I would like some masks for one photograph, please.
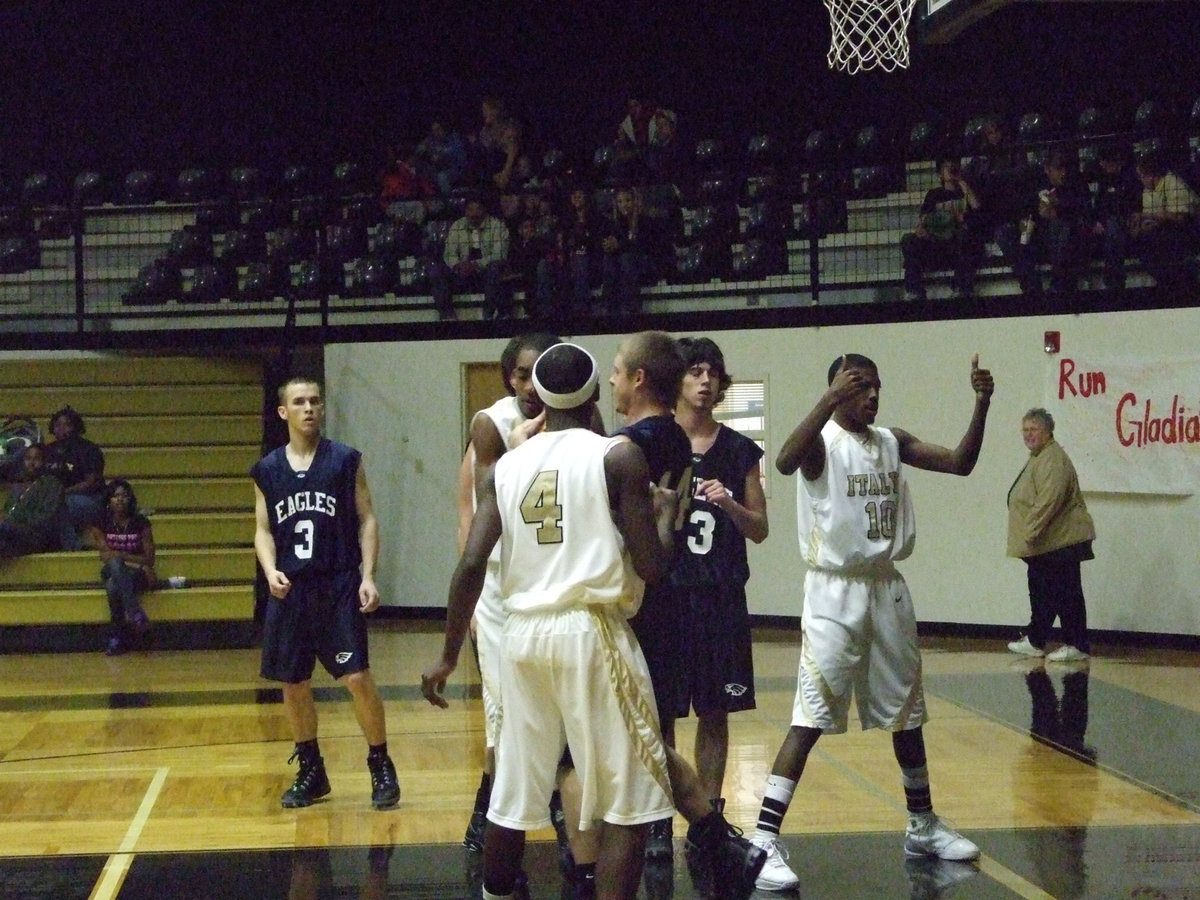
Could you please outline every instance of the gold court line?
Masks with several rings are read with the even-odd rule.
[[[132,852],[138,841],[164,783],[169,771],[169,767],[160,767],[156,772],[136,813],[133,818],[116,854],[109,857],[102,871],[100,879],[90,895],[89,900],[112,900],[120,889],[134,856]]]
[[[1054,895],[1048,893],[997,862],[989,856],[983,854],[979,860],[979,868],[981,873],[1008,888],[1026,900],[1055,900]]]

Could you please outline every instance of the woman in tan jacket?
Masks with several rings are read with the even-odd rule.
[[[1045,409],[1033,408],[1022,419],[1022,436],[1031,455],[1008,493],[1008,522],[1007,555],[1026,561],[1031,617],[1025,636],[1007,645],[1014,653],[1057,661],[1087,660],[1089,653],[1085,599],[1081,583],[1080,562],[1094,558],[1091,546],[1095,536],[1093,520],[1087,510],[1071,460],[1053,437],[1054,419]],[[1047,656],[1044,647],[1055,618],[1060,620],[1064,644]]]

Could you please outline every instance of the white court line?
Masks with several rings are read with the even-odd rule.
[[[102,871],[100,879],[90,895],[89,900],[110,900],[116,896],[127,873],[134,856],[130,851],[136,846],[169,771],[169,767],[162,767],[157,769],[137,812],[134,816],[116,854],[110,856]]]

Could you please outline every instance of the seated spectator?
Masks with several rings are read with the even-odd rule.
[[[583,315],[590,311],[593,289],[600,284],[601,262],[602,257],[600,245],[606,226],[595,211],[591,195],[583,186],[575,185],[568,195],[568,207],[561,219],[562,267],[560,277],[566,277],[569,288],[569,314]]]
[[[647,155],[657,129],[656,115],[658,107],[653,102],[645,101],[636,93],[628,99],[626,105],[626,115],[618,125],[614,143],[615,152],[611,172],[613,178],[642,185],[647,179]]]
[[[500,193],[497,203],[498,211],[498,216],[508,230],[511,239],[517,232],[521,223],[525,217],[525,205],[523,195],[513,187]]]
[[[1103,262],[1104,283],[1106,290],[1123,291],[1126,282],[1125,263],[1129,239],[1129,223],[1135,213],[1140,209],[1142,185],[1124,150],[1116,145],[1108,145],[1101,148],[1097,158],[1098,168],[1096,175],[1097,187],[1093,202],[1091,232],[1098,244]]]
[[[43,444],[37,443],[26,448],[21,456],[22,480],[12,485],[0,515],[0,560],[57,549],[64,510],[64,492],[60,480],[44,468],[48,450]]]
[[[60,480],[65,491],[68,526],[64,528],[60,538],[61,548],[65,550],[80,549],[79,537],[89,528],[99,522],[103,514],[104,468],[105,462],[103,453],[97,445],[84,437],[86,426],[81,415],[69,405],[52,414],[48,427],[55,440],[47,446],[46,468]]]
[[[1196,218],[1200,205],[1197,196],[1180,176],[1166,167],[1160,154],[1146,154],[1137,161],[1136,170],[1143,187],[1140,210],[1131,218],[1130,231],[1133,252],[1141,258],[1147,270],[1159,286],[1173,288],[1183,287],[1189,276],[1189,257],[1197,248]]]
[[[379,202],[383,212],[394,219],[423,223],[426,215],[426,201],[432,197],[434,192],[432,184],[418,173],[415,147],[410,144],[402,144],[393,150],[389,150],[388,158],[379,177],[380,187]]]
[[[964,166],[965,177],[975,189],[981,205],[973,217],[972,227],[985,243],[992,240],[998,245],[1007,263],[1015,269],[1018,255],[1020,223],[1034,208],[1032,198],[1036,194],[1040,173],[1030,165],[1025,155],[1010,143],[1003,121],[999,116],[989,116],[981,123],[980,146]]]
[[[465,291],[482,291],[484,295],[484,318],[496,318],[501,304],[501,278],[508,254],[509,233],[503,222],[488,214],[481,199],[474,197],[467,201],[464,216],[452,223],[447,234],[441,263],[434,266],[431,275],[432,294],[440,319],[447,320],[456,318],[453,302],[453,294]]]
[[[556,245],[560,229],[560,220],[557,207],[558,203],[556,191],[548,185],[538,191],[536,202],[533,206],[534,211],[528,216],[534,220],[537,234],[545,241]]]
[[[968,297],[973,294],[974,276],[981,256],[983,240],[975,228],[974,212],[980,209],[980,199],[971,184],[963,177],[958,163],[952,159],[940,159],[938,163],[940,185],[927,191],[920,208],[918,221],[914,231],[902,237],[901,244],[904,272],[905,300],[926,300],[925,273],[931,270],[949,268],[953,269],[953,291],[957,296]]]
[[[1022,221],[1021,235],[1014,258],[1014,266],[1023,294],[1034,299],[1043,297],[1043,285],[1038,266],[1042,261],[1050,264],[1050,291],[1059,294],[1073,292],[1078,286],[1079,271],[1083,260],[1083,238],[1090,214],[1090,194],[1073,157],[1059,149],[1049,154],[1043,167],[1044,176],[1037,193],[1036,210]]]
[[[126,480],[117,478],[109,482],[105,491],[105,513],[102,523],[88,530],[87,544],[98,551],[102,565],[101,574],[108,600],[113,631],[105,651],[110,656],[123,654],[136,645],[149,629],[150,623],[140,603],[139,595],[154,588],[157,581],[154,569],[155,548],[151,523],[139,510],[134,490]]]
[[[519,123],[509,115],[504,105],[498,98],[486,97],[481,102],[481,126],[469,148],[470,166],[475,184],[479,189],[505,191],[511,186],[516,187],[514,173],[521,154],[521,129]]]
[[[526,316],[531,318],[546,314],[552,308],[554,284],[549,278],[547,268],[541,264],[547,261],[551,246],[538,232],[535,220],[527,217],[521,223],[510,245],[506,272],[502,279],[504,283],[496,318],[508,318],[512,316],[513,294],[517,291],[523,291],[525,296],[524,309]]]
[[[687,186],[687,173],[692,161],[692,155],[678,138],[678,124],[677,115],[673,110],[660,109],[655,112],[654,126],[649,135],[649,141],[646,152],[646,161],[650,184],[670,184],[682,190]]]
[[[441,195],[448,195],[456,187],[460,185],[467,169],[468,159],[466,143],[458,132],[447,128],[444,122],[435,119],[431,124],[429,132],[415,147],[415,160],[418,173],[425,179],[433,183]]]
[[[613,215],[603,229],[600,245],[602,252],[602,295],[610,314],[625,315],[636,313],[640,308],[640,289],[649,277],[653,250],[656,246],[653,225],[642,214],[640,193],[632,188],[621,188],[615,194]]]

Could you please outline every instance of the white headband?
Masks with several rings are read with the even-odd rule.
[[[574,344],[564,342],[548,349],[554,349],[560,346],[566,346],[573,347],[586,355],[591,363],[591,373],[584,385],[575,391],[568,393],[556,393],[549,390],[542,384],[538,376],[537,363],[535,363],[532,374],[532,379],[538,395],[546,407],[558,409],[571,409],[579,406],[591,399],[598,385],[598,372],[595,358],[584,348]]]

